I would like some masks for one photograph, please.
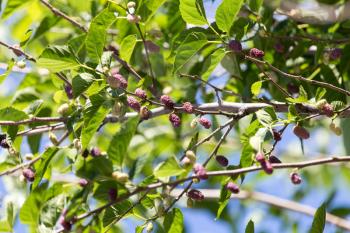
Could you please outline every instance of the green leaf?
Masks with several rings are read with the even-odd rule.
[[[242,0],[223,0],[222,2],[217,9],[215,17],[216,23],[218,27],[218,28],[225,32],[229,32],[231,27],[232,26],[237,15],[244,1]]]
[[[39,218],[40,208],[40,201],[37,194],[35,193],[31,193],[27,198],[22,206],[20,210],[19,218],[22,224],[26,224],[33,225],[37,224]]]
[[[34,35],[33,36],[30,40],[33,41],[40,37],[48,31],[55,25],[58,23],[61,18],[60,17],[52,16],[46,16],[40,23],[40,24],[35,31]]]
[[[127,211],[132,205],[132,204],[129,200],[125,200],[127,201],[124,201],[109,207],[105,210],[103,217],[103,225],[104,227],[108,226],[115,220],[120,217],[120,215]],[[123,217],[126,217],[131,214],[133,214],[133,210],[130,210],[127,215]]]
[[[254,222],[251,220],[250,220],[247,225],[245,231],[245,233],[254,233],[255,229],[254,228]]]
[[[7,108],[0,109],[0,120],[9,121],[15,121],[22,120],[28,118],[27,114],[26,114],[22,111],[19,110],[12,107],[5,107]]]
[[[137,226],[135,230],[135,233],[142,233],[144,229],[146,226],[147,225],[139,225],[141,226]]]
[[[172,156],[165,161],[159,164],[154,170],[154,176],[158,178],[180,175],[181,173],[185,171],[183,168],[181,168],[178,162],[174,156]]]
[[[181,69],[207,42],[207,39],[205,35],[205,34],[199,32],[195,32],[190,34],[189,34],[183,42],[178,48],[177,55],[176,53],[175,59],[173,72],[175,73]]]
[[[267,127],[271,126],[277,119],[277,116],[273,107],[267,107],[265,108],[260,110],[256,112],[256,115],[258,119],[261,124]]]
[[[204,80],[208,80],[208,79],[211,74],[215,69],[217,66],[221,61],[225,55],[225,50],[223,49],[219,49],[214,52],[214,53],[210,55],[206,63],[205,70],[203,74],[202,75],[202,79]]]
[[[258,12],[263,2],[263,0],[251,0],[247,1],[249,2],[249,7],[252,11],[257,12]]]
[[[207,24],[207,22],[201,0],[180,0],[180,7],[179,5],[181,15],[184,20],[185,21],[189,24],[197,25],[199,26]]]
[[[184,222],[183,215],[180,209],[176,208],[175,208],[171,211],[173,212],[168,212],[164,219],[163,225],[164,225],[165,232],[170,233],[182,233],[183,231]]]
[[[222,185],[220,192],[219,205],[219,207],[217,211],[216,219],[219,219],[222,213],[222,212],[227,205],[229,201],[231,196],[231,192],[227,190],[226,186],[224,185]]]
[[[110,110],[110,108],[107,103],[106,101],[105,103],[104,103],[100,105],[92,105],[88,107],[88,108],[84,110],[84,121],[81,135],[82,149],[85,150],[89,144],[93,136],[96,132],[102,123],[106,116]]]
[[[113,166],[111,161],[104,156],[103,156],[92,158],[90,156],[86,159],[83,158],[82,159],[80,155],[79,158],[76,163],[76,167],[77,173],[76,173],[79,177],[83,177],[87,179],[91,179],[91,180],[98,176],[110,176],[113,171]]]
[[[6,212],[5,216],[2,217],[0,221],[0,232],[13,232],[13,227],[15,218],[15,214],[14,209],[13,202],[8,202],[6,205]]]
[[[137,42],[137,36],[135,35],[128,35],[130,36],[125,37],[122,42],[120,46],[120,57],[127,62],[129,62],[136,44]]]
[[[41,160],[36,170],[35,178],[34,181],[32,185],[32,189],[34,189],[38,186],[42,179],[54,155],[58,152],[59,148],[55,147],[49,147],[41,156]]]
[[[14,65],[15,64],[14,59],[11,59],[9,62],[9,63],[6,70],[3,74],[0,74],[0,84],[6,79],[11,72]]]
[[[65,46],[50,46],[43,51],[38,60],[38,65],[42,67],[46,68],[53,72],[59,72],[61,71],[75,69],[79,67],[80,65],[79,61],[77,59],[74,54],[70,51],[69,47]]]
[[[165,1],[166,0],[149,0],[145,1],[142,1],[142,5],[141,3],[140,6],[137,11],[137,14],[141,16],[142,21],[146,22],[155,14],[157,10]]]
[[[321,233],[324,231],[326,216],[326,205],[324,204],[322,204],[317,210],[314,217],[311,228],[310,233]]]
[[[30,2],[30,0],[25,1],[21,0],[8,0],[2,15],[3,20],[4,19],[6,18],[13,13],[16,9],[20,7],[24,4]]]
[[[107,30],[116,19],[116,18],[113,13],[107,8],[106,8],[97,15],[92,21],[90,25],[89,31],[88,31],[85,43],[86,45],[86,49],[88,56],[92,62],[98,64],[102,55],[106,40],[107,36]]]
[[[251,86],[251,91],[254,96],[257,96],[260,92],[262,85],[263,81],[256,81],[258,82],[254,82]]]
[[[126,156],[127,150],[131,140],[135,133],[138,125],[139,119],[138,117],[133,117],[135,118],[130,118],[125,122],[122,125],[120,129],[113,137],[108,148],[108,154],[110,159],[116,164],[120,166],[122,165],[123,161]]]
[[[341,119],[341,126],[343,134],[342,133],[344,148],[345,146],[345,151],[347,155],[350,155],[350,139],[349,141],[350,135],[350,119],[348,118],[344,119]]]
[[[76,97],[83,93],[92,83],[94,78],[94,76],[88,73],[81,73],[79,74],[73,78],[72,82],[72,86],[73,92],[74,97]]]
[[[46,227],[50,227],[53,228],[58,220],[60,216],[64,206],[65,202],[65,195],[61,194],[53,198],[46,202],[45,202],[40,211],[40,217],[39,215],[40,222],[44,224]]]

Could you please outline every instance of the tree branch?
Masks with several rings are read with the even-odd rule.
[[[339,87],[333,85],[328,83],[311,79],[308,79],[300,75],[295,75],[287,73],[281,70],[269,63],[269,62],[257,59],[247,55],[244,55],[246,59],[251,61],[256,64],[261,64],[266,65],[274,71],[280,74],[285,77],[292,79],[309,83],[313,85],[315,85],[334,90],[345,95],[350,96],[350,91],[348,91]]]
[[[312,207],[305,205],[299,203],[294,201],[280,198],[273,195],[268,194],[260,192],[251,192],[242,190],[237,194],[232,194],[230,198],[232,199],[253,200],[271,205],[276,207],[294,211],[308,215],[313,217],[316,211],[316,209]],[[338,227],[343,229],[350,230],[350,222],[345,219],[339,217],[329,213],[326,213],[326,221]],[[220,190],[212,189],[199,189],[204,195],[206,199],[214,199],[216,200],[220,198]],[[170,194],[171,196],[176,197],[184,190],[182,189],[174,189]]]
[[[151,190],[167,186],[174,187],[179,184],[183,183],[187,181],[191,181],[185,189],[193,183],[193,179],[199,179],[199,176],[193,175],[186,178],[173,181],[165,183],[161,182],[154,183],[147,186],[138,187],[133,191],[125,195],[119,197],[115,200],[102,206],[88,212],[77,216],[77,221],[81,220],[90,216],[94,214],[97,214],[104,210],[104,209],[117,203],[125,200],[132,196],[144,191]],[[350,162],[350,156],[345,156],[341,157],[334,157],[318,159],[307,161],[292,163],[288,163],[272,164],[274,169],[299,168],[299,169],[307,167],[320,165],[325,164],[337,163]],[[263,168],[259,166],[252,166],[250,167],[242,168],[231,170],[227,170],[206,172],[208,177],[219,176],[229,176],[263,170]],[[184,193],[180,196],[184,195],[185,191]]]
[[[44,4],[52,13],[59,17],[63,18],[68,21],[72,24],[77,27],[84,32],[87,32],[88,30],[87,28],[78,22],[61,11],[53,6],[46,0],[40,0],[40,2]]]
[[[0,41],[0,45],[1,45],[11,50],[13,50],[11,51],[17,55],[18,54],[23,56],[28,60],[35,62],[36,62],[35,58],[18,48],[14,46],[12,46],[4,42]]]

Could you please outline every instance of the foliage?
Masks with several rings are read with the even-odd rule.
[[[314,220],[306,219],[309,232],[323,232],[329,223],[335,224],[340,230],[350,230],[346,218],[350,212],[348,206],[340,207],[333,204],[334,194],[338,191],[335,180],[349,180],[349,173],[340,163],[350,161],[346,156],[331,156],[326,145],[316,146],[318,138],[330,137],[349,154],[348,128],[350,112],[348,103],[350,67],[349,20],[323,24],[314,24],[292,15],[280,16],[284,4],[277,1],[247,0],[138,0],[134,2],[123,0],[85,0],[29,1],[7,0],[2,2],[1,19],[8,36],[1,36],[1,61],[4,65],[0,77],[0,141],[1,151],[0,174],[6,195],[2,204],[0,231],[11,232],[17,222],[26,226],[29,232],[123,232],[119,220],[136,219],[135,232],[185,232],[187,221],[181,199],[187,200],[187,206],[210,212],[212,217],[227,222],[238,232],[263,232],[267,229],[257,215],[249,211],[260,211],[279,222],[284,232],[305,228],[286,209],[311,215],[310,208],[299,203],[316,189],[322,188],[331,197],[317,201],[324,203],[315,211]],[[289,202],[257,192],[261,181],[281,181],[280,176],[285,177],[284,184],[289,186]],[[229,208],[232,195],[242,200],[235,211],[243,216],[230,215]],[[267,208],[251,204],[245,199],[270,204]],[[323,158],[309,158],[310,151],[322,154]],[[272,189],[281,189],[277,183]],[[285,190],[276,190],[277,196]],[[336,166],[323,166],[333,162]]]

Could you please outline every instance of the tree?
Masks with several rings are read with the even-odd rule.
[[[297,221],[291,217],[289,210],[315,217],[306,223],[311,232],[323,232],[326,222],[335,225],[339,232],[350,230],[350,222],[344,218],[349,212],[348,205],[337,206],[333,204],[337,189],[334,185],[344,184],[350,175],[346,165],[350,160],[349,156],[329,155],[328,146],[344,146],[346,154],[350,154],[350,145],[348,141],[350,108],[347,102],[349,92],[349,29],[346,15],[325,20],[320,12],[323,8],[328,11],[346,9],[349,4],[342,8],[320,4],[318,13],[311,12],[293,3],[294,10],[284,2],[279,9],[273,1],[251,0],[228,0],[205,2],[198,0],[151,0],[147,1],[105,0],[84,1],[80,0],[34,1],[7,0],[2,10],[2,20],[9,35],[1,40],[4,72],[0,75],[1,91],[0,96],[1,154],[0,175],[4,184],[12,187],[4,199],[0,230],[6,232],[12,232],[16,222],[27,226],[30,232],[121,232],[119,221],[132,218],[139,220],[135,232],[184,232],[184,211],[185,207],[177,202],[181,199],[187,201],[187,208],[201,208],[228,222],[237,231],[254,232],[254,228],[262,232],[267,229],[257,223],[253,216],[230,216],[227,206],[231,198],[243,200],[239,207],[243,214],[249,207],[259,211],[260,206],[246,205],[246,200],[269,204],[264,216],[278,218],[285,232],[298,228]],[[286,185],[292,194],[290,200],[267,193],[257,191],[262,180],[271,181],[269,189],[280,189]],[[317,209],[301,203],[301,199],[320,187],[327,195]],[[315,138],[331,137],[332,145],[317,145]],[[293,142],[299,142],[291,151],[286,149]],[[13,193],[17,193],[25,199],[21,202]],[[311,154],[322,154],[312,158]]]

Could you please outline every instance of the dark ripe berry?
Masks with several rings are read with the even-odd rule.
[[[95,147],[93,147],[90,152],[93,157],[97,157],[101,155],[101,152],[99,148]]]
[[[265,161],[261,163],[261,165],[263,169],[265,172],[265,173],[270,174],[274,173],[273,172],[273,168],[271,163],[267,160],[265,160]]]
[[[194,109],[193,105],[189,102],[187,102],[183,103],[183,106],[182,106],[185,112],[189,113],[193,113]]]
[[[87,158],[89,154],[89,151],[86,149],[85,149],[82,154],[82,157]]]
[[[66,84],[64,87],[65,92],[67,96],[69,99],[73,99],[74,95],[73,97],[73,91],[71,86]]]
[[[78,182],[81,187],[85,187],[88,183],[89,182],[85,179],[80,179]]]
[[[194,173],[199,177],[197,178],[204,180],[204,179],[208,179],[208,174],[207,176],[206,170],[202,165],[197,163],[197,164],[194,165],[193,169]]]
[[[143,106],[142,106],[140,110],[140,113],[141,119],[146,120],[150,118],[152,114],[152,113],[147,107]]]
[[[302,139],[308,139],[310,136],[309,132],[304,128],[300,126],[296,125],[298,126],[294,126],[293,131],[293,133],[297,136]]]
[[[160,99],[163,104],[168,108],[172,109],[174,107],[174,103],[172,99],[167,95],[162,95]]]
[[[33,182],[35,177],[35,173],[29,168],[25,168],[22,173],[23,175],[27,180],[27,181],[32,182]]]
[[[273,137],[275,141],[280,141],[281,139],[281,133],[277,131],[273,130]]]
[[[302,181],[302,179],[298,173],[294,172],[290,174],[290,178],[292,183],[298,185],[296,184],[300,184]]]
[[[134,110],[138,112],[140,111],[141,106],[139,102],[133,97],[132,96],[128,96],[127,99],[128,106]]]
[[[265,156],[262,152],[258,152],[255,157],[255,160],[260,163],[266,162],[265,161]]]
[[[276,43],[274,46],[275,51],[278,53],[283,53],[284,51],[284,46],[280,43]]]
[[[340,57],[342,54],[342,50],[339,48],[335,48],[331,50],[329,56],[331,60],[335,60],[339,58],[340,58]]]
[[[334,115],[333,106],[331,104],[327,103],[323,105],[322,110],[322,111],[326,116],[331,117]]]
[[[228,45],[229,49],[235,52],[238,52],[242,51],[242,46],[240,42],[236,40],[230,40]]]
[[[63,227],[65,231],[70,231],[72,227],[72,226],[71,222],[67,221],[64,216],[61,216],[59,221],[61,226]]]
[[[146,99],[147,97],[147,95],[145,91],[140,88],[137,88],[135,91],[135,95],[142,99]]]
[[[290,81],[287,85],[287,91],[292,95],[298,94],[299,92],[299,87],[295,84],[291,82]]]
[[[117,189],[113,188],[110,188],[108,192],[109,200],[111,201],[115,201],[117,198],[117,193],[118,195]]]
[[[269,162],[272,163],[282,163],[282,161],[275,156],[273,155],[272,154],[269,158]]]
[[[9,143],[7,142],[6,137],[4,140],[3,138],[0,142],[0,147],[4,148],[5,149],[9,149],[10,147]]]
[[[195,189],[191,189],[191,190],[187,192],[187,196],[192,199],[198,201],[200,201],[204,199],[204,195],[200,191]]]
[[[217,162],[222,166],[224,167],[228,166],[229,161],[228,160],[225,156],[221,155],[218,155],[215,157]]]
[[[250,53],[249,51],[250,56],[257,58],[262,58],[264,56],[264,52],[256,48],[254,48],[250,49]]]
[[[227,183],[226,188],[230,191],[235,194],[239,193],[240,189],[239,190],[239,186],[232,182],[228,182],[230,183]]]
[[[203,117],[202,117],[200,118],[199,118],[198,122],[204,127],[207,129],[209,129],[211,127],[211,123],[210,120],[207,119]]]
[[[179,127],[181,123],[181,120],[179,116],[174,113],[171,113],[169,116],[169,121],[172,123],[173,127]]]

